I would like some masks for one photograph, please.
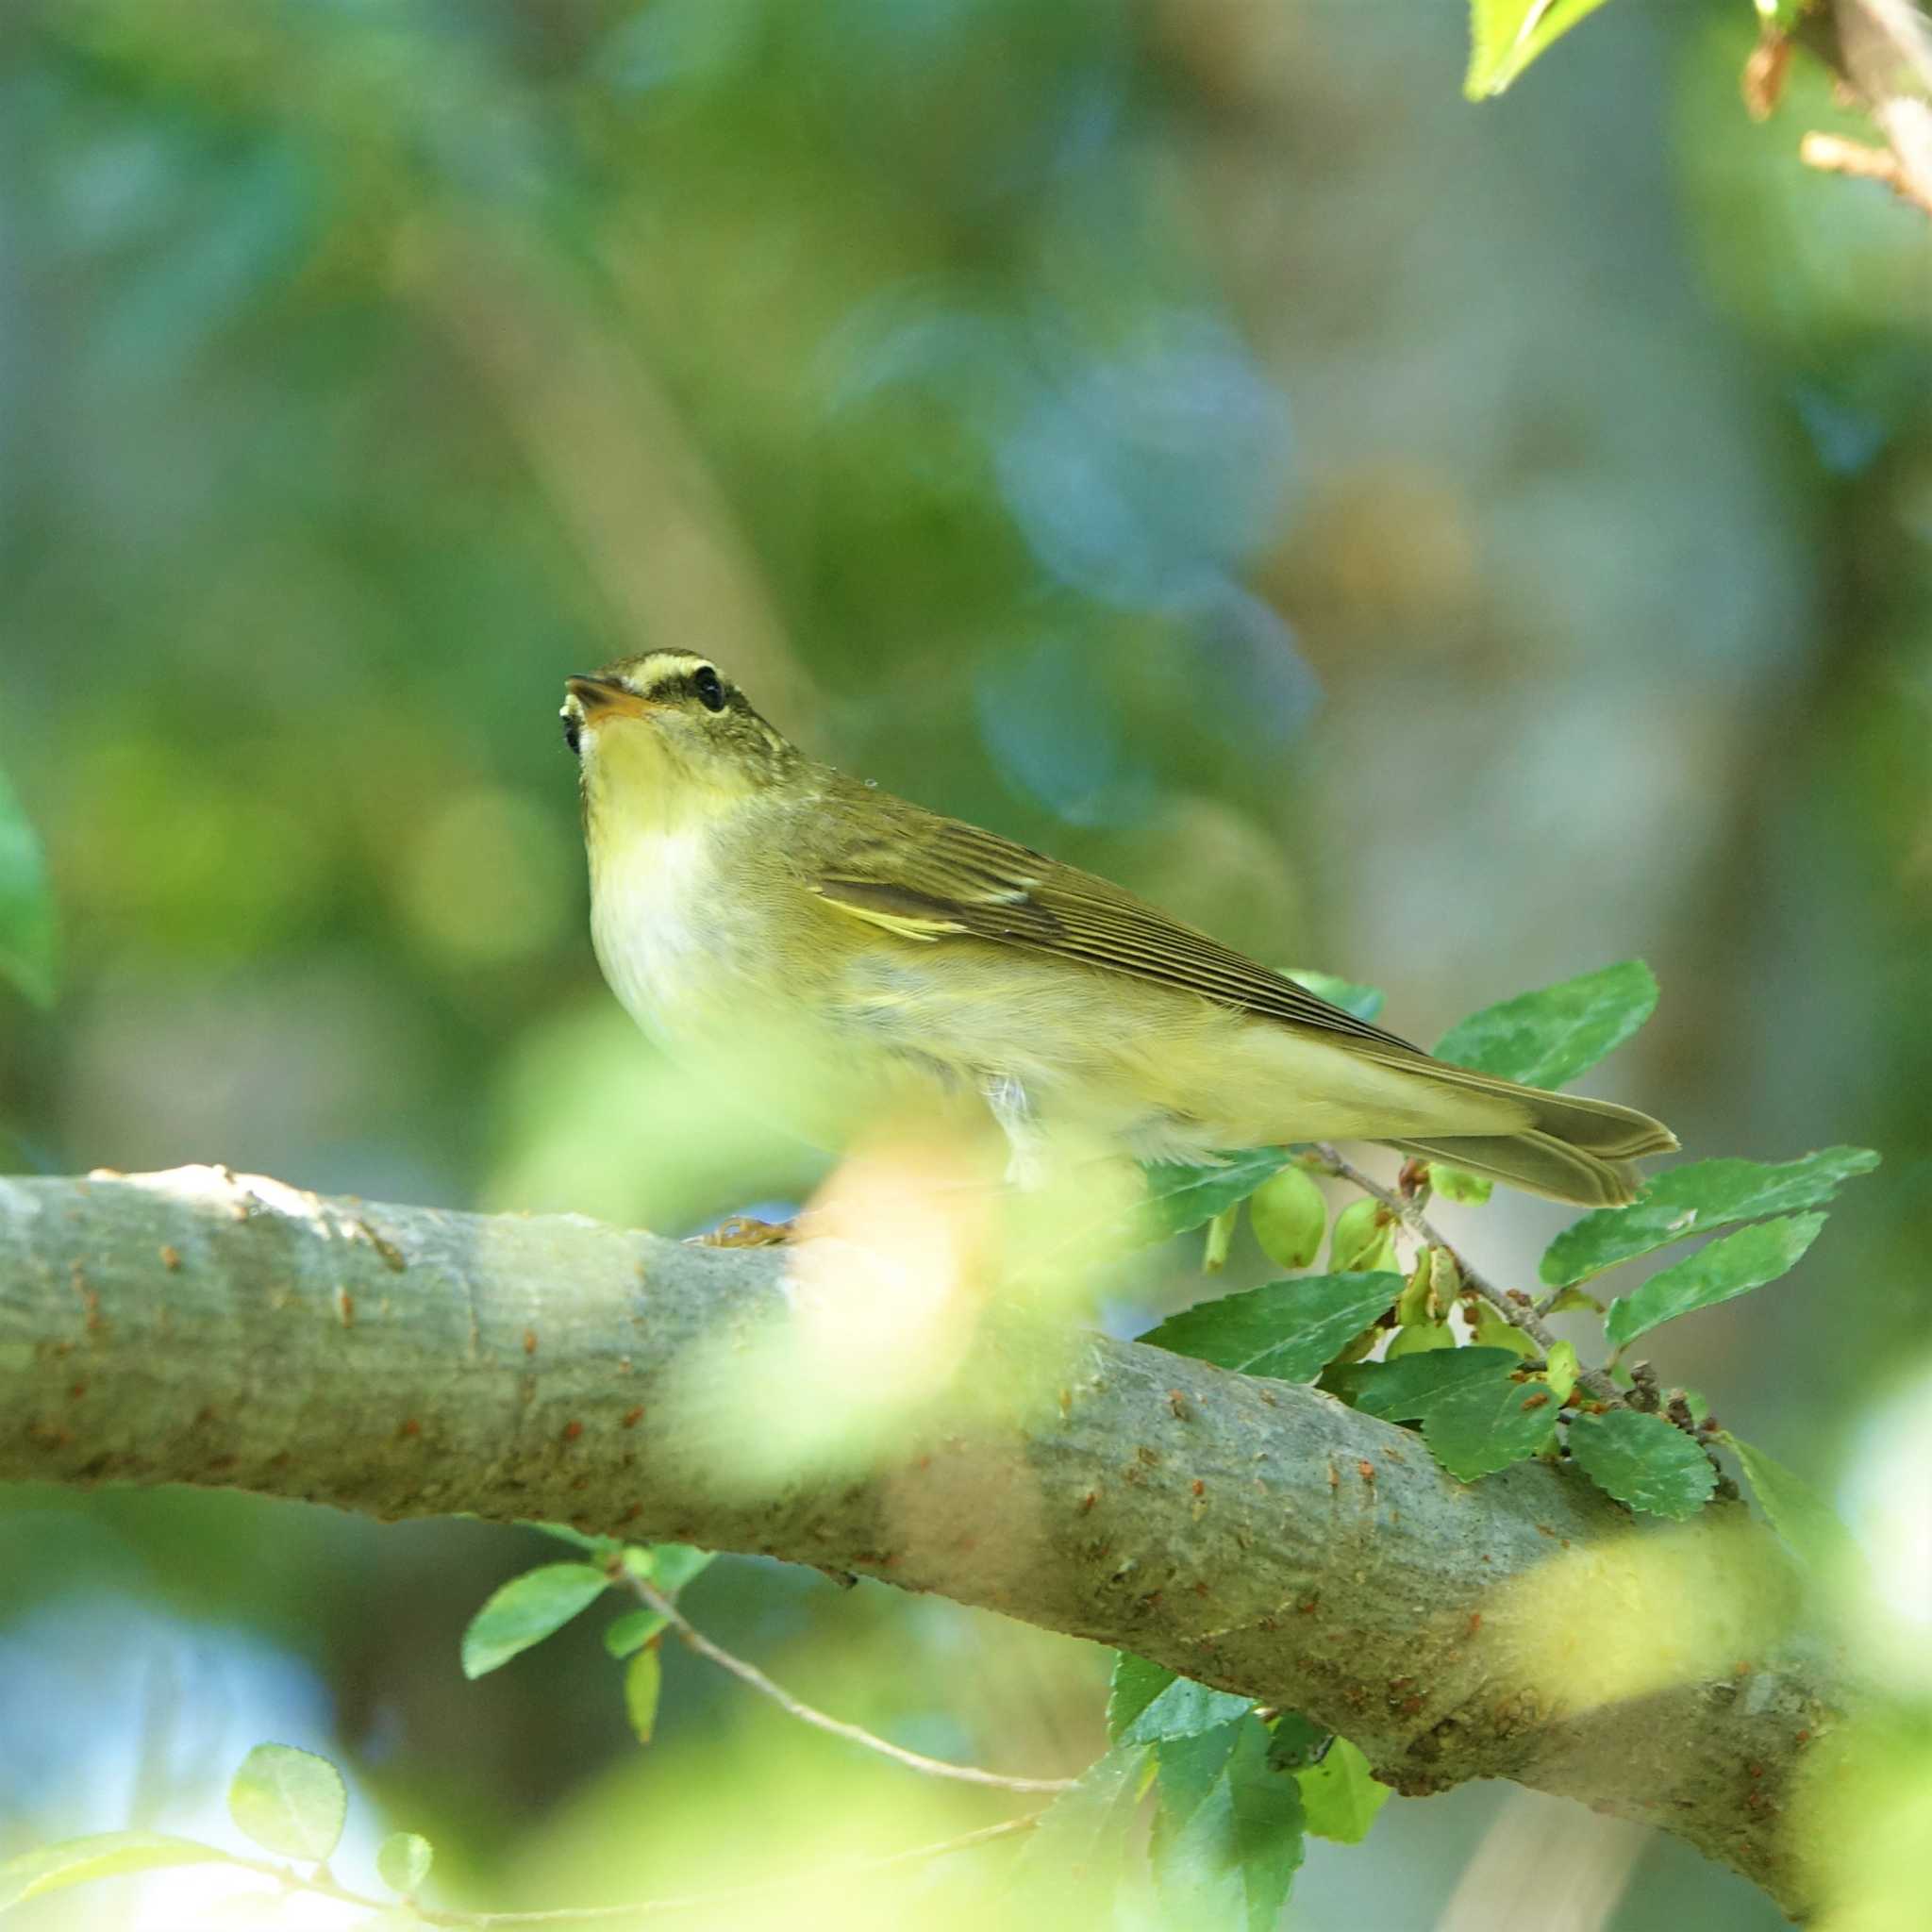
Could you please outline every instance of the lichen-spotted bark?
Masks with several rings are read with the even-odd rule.
[[[1531,1463],[1465,1487],[1436,1467],[1418,1440],[1328,1398],[1006,1310],[958,1324],[941,1378],[908,1392],[865,1387],[865,1351],[793,1346],[804,1321],[782,1252],[708,1251],[572,1218],[488,1217],[322,1198],[217,1169],[143,1176],[0,1181],[0,1479],[220,1485],[394,1517],[458,1510],[774,1556],[884,1579],[1137,1651],[1217,1686],[1304,1711],[1353,1738],[1396,1788],[1418,1793],[1496,1774],[1661,1825],[1746,1874],[1794,1912],[1807,1902],[1807,1862],[1790,1805],[1807,1755],[1843,1720],[1850,1695],[1777,1545],[1731,1505],[1680,1526],[1641,1525],[1570,1471]],[[815,1403],[851,1430],[795,1429]]]

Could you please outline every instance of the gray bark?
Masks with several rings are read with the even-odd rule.
[[[770,1376],[768,1342],[798,1317],[784,1252],[703,1250],[574,1218],[488,1217],[313,1197],[278,1184],[196,1167],[151,1176],[0,1181],[0,1479],[225,1486],[393,1518],[461,1511],[776,1557],[922,1590],[1142,1654],[1209,1684],[1307,1713],[1356,1740],[1386,1781],[1411,1794],[1498,1775],[1669,1829],[1755,1880],[1794,1915],[1810,1902],[1809,1857],[1792,1800],[1801,1765],[1845,1716],[1851,1694],[1779,1546],[1735,1504],[1717,1504],[1683,1527],[1638,1523],[1572,1471],[1533,1462],[1465,1487],[1441,1471],[1417,1439],[1306,1388],[1263,1381],[1010,1311],[979,1321],[945,1383],[874,1418],[869,1449],[758,1472],[743,1459],[809,1412],[827,1357],[802,1347],[796,1381]]]

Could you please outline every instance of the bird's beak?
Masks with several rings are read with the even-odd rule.
[[[642,718],[646,713],[645,702],[617,681],[590,675],[574,675],[566,678],[567,698],[575,701],[586,722],[593,723],[606,716],[614,715]]]

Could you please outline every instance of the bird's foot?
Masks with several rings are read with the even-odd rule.
[[[727,1248],[755,1248],[786,1244],[795,1238],[798,1226],[797,1219],[774,1223],[745,1216],[730,1216],[708,1232],[692,1239],[692,1244]]]

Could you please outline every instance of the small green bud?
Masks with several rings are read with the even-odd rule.
[[[1219,1273],[1225,1266],[1240,1216],[1241,1204],[1237,1202],[1214,1217],[1207,1225],[1202,1265],[1204,1274]]]
[[[1568,1400],[1576,1384],[1579,1366],[1578,1357],[1574,1344],[1567,1341],[1557,1341],[1549,1349],[1546,1375],[1555,1400],[1559,1406]]]
[[[1250,1221],[1257,1241],[1272,1260],[1282,1267],[1296,1269],[1308,1267],[1319,1251],[1327,1220],[1327,1204],[1318,1185],[1303,1168],[1291,1165],[1268,1179],[1249,1199]]]
[[[1434,1192],[1450,1201],[1474,1205],[1486,1204],[1492,1192],[1492,1181],[1462,1169],[1441,1163],[1432,1163],[1429,1170],[1430,1184]]]
[[[1508,1349],[1526,1357],[1536,1356],[1539,1352],[1536,1342],[1522,1329],[1507,1322],[1490,1303],[1479,1303],[1475,1318],[1474,1340],[1477,1345]]]
[[[1394,1219],[1389,1210],[1374,1199],[1364,1198],[1349,1204],[1335,1219],[1330,1250],[1330,1266],[1337,1273],[1371,1272],[1391,1269],[1394,1263]]]
[[[1426,1322],[1416,1325],[1399,1328],[1391,1341],[1384,1358],[1392,1359],[1410,1354],[1455,1347],[1457,1343],[1455,1333],[1447,1324]]]

